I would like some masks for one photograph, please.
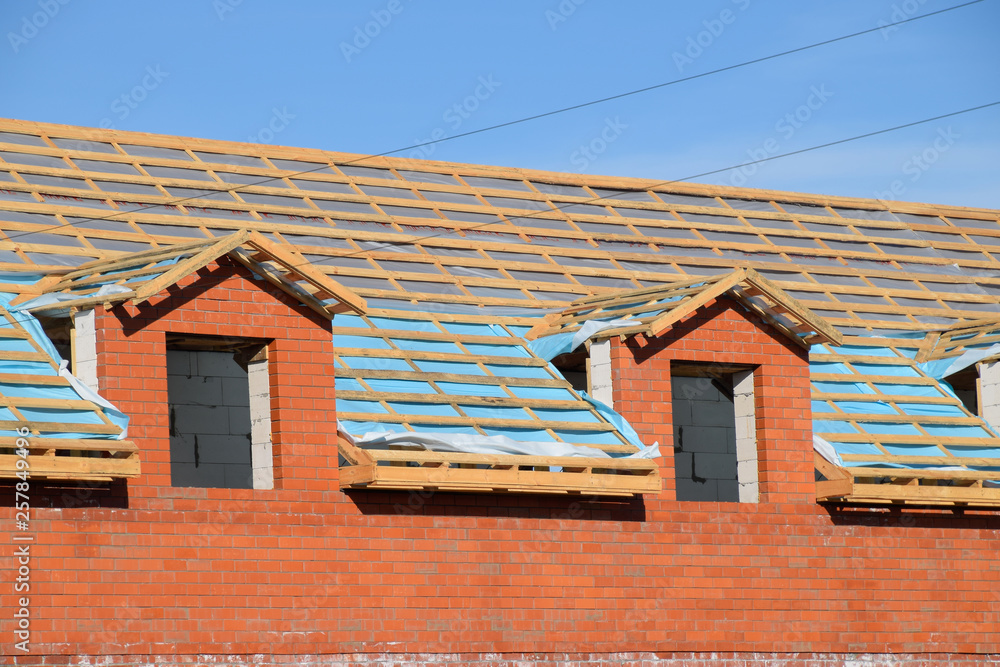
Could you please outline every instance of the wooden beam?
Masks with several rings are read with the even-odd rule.
[[[742,269],[738,269],[727,277],[718,281],[684,303],[682,307],[673,308],[656,319],[648,326],[650,336],[657,336],[673,324],[694,311],[722,295],[745,278],[746,272]]]
[[[304,260],[300,260],[288,251],[267,239],[259,233],[252,231],[247,241],[248,245],[266,254],[289,271],[298,275],[318,289],[326,292],[357,313],[362,314],[368,306],[365,300],[338,282],[316,270]]]
[[[133,305],[138,305],[166,289],[188,275],[202,268],[223,255],[245,243],[251,234],[245,230],[234,234],[228,235],[205,247],[191,257],[180,262],[154,279],[144,283],[136,290],[136,294],[132,301]]]

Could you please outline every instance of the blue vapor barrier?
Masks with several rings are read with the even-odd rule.
[[[528,343],[534,354],[545,360],[550,360],[562,354],[573,351],[587,340],[603,330],[631,326],[637,324],[638,320],[622,319],[591,320],[584,323],[579,330],[574,332],[558,333],[542,337]]]
[[[0,373],[16,375],[50,377],[62,376],[70,383],[69,387],[64,386],[32,385],[28,383],[0,383],[0,390],[4,396],[13,397],[48,398],[80,400],[88,400],[99,406],[110,421],[122,430],[116,437],[102,434],[71,432],[60,433],[45,432],[41,435],[46,438],[93,439],[123,439],[127,437],[128,417],[114,406],[84,384],[67,370],[68,361],[63,360],[35,317],[26,311],[14,309],[9,303],[18,295],[10,293],[0,293],[0,307],[5,308],[16,324],[12,324],[5,318],[0,318],[0,325],[4,328],[22,328],[32,339],[58,366],[58,371],[48,362],[0,360]],[[25,418],[39,423],[80,424],[94,425],[103,423],[94,412],[86,410],[29,408],[17,408]],[[26,340],[6,339],[3,344],[4,350],[32,352],[36,349]],[[14,431],[0,431],[1,436],[16,436]],[[11,415],[9,421],[18,421]]]
[[[939,380],[965,369],[984,359],[1000,354],[1000,344],[988,344],[982,347],[972,347],[957,357],[930,361],[918,365],[926,374]]]
[[[515,453],[543,456],[657,456],[656,447],[644,447],[637,434],[619,414],[582,393],[574,393],[569,387],[532,386],[531,379],[547,385],[561,376],[554,367],[499,363],[503,360],[532,359],[527,342],[517,336],[525,334],[531,327],[509,327],[488,323],[416,320],[341,314],[334,317],[335,332],[333,342],[342,366],[358,371],[355,377],[337,377],[335,389],[339,392],[378,392],[380,400],[357,400],[356,396],[337,398],[337,412],[352,419],[341,419],[340,428],[363,447],[378,447],[380,443],[409,444],[444,451]],[[625,441],[641,450],[632,454],[609,454],[593,447],[623,445],[615,431],[595,431],[588,427],[601,423],[600,415],[615,428]],[[361,414],[382,415],[420,416],[419,423],[400,424],[362,419]],[[423,339],[408,332],[442,333],[442,329],[458,337],[458,342]],[[408,360],[379,358],[377,351],[394,349],[417,353]],[[419,372],[449,374],[448,380],[407,379],[405,374]],[[480,420],[478,429],[472,424],[434,424],[434,417]],[[426,353],[469,354],[469,361],[458,358],[443,360],[421,358]],[[517,379],[517,383],[482,384],[473,380],[490,375],[500,378]],[[446,395],[450,403],[435,403],[416,401],[416,395]],[[400,378],[366,377],[366,371],[399,371]],[[543,401],[577,401],[579,407],[549,407]],[[374,350],[373,356],[357,356],[356,350]],[[511,401],[540,401],[527,408]],[[480,398],[497,399],[484,405]],[[492,358],[490,362],[477,363],[484,357]],[[551,428],[544,428],[539,421],[550,423]]]

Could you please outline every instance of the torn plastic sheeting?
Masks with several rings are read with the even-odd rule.
[[[986,358],[1000,354],[1000,344],[995,344],[988,347],[968,350],[956,358],[937,360],[918,364],[919,368],[928,375],[939,380],[971,366]]]
[[[577,332],[558,333],[542,337],[529,342],[529,347],[540,358],[550,361],[561,354],[572,352],[587,340],[601,331],[611,328],[624,327],[638,324],[637,320],[626,318],[610,320],[592,320],[585,322]]]
[[[492,455],[513,455],[547,457],[577,457],[611,459],[611,455],[597,448],[554,442],[517,441],[502,435],[487,436],[479,435],[447,434],[404,432],[393,433],[379,432],[370,432],[360,436],[354,436],[337,423],[343,435],[354,444],[365,449],[387,449],[391,446],[419,446],[431,451]],[[654,458],[646,450],[627,456],[614,458]]]
[[[660,457],[658,441],[647,447],[643,444],[638,434],[625,418],[606,404],[590,396],[585,391],[579,391],[580,396],[593,406],[604,419],[615,426],[619,433],[631,444],[639,448],[640,452],[632,456],[639,458],[656,458]]]
[[[121,429],[120,433],[113,437],[117,440],[126,439],[130,418],[116,407],[89,387],[68,371],[68,362],[60,359],[60,367],[59,374],[70,383],[72,387],[82,399],[91,401],[102,408],[105,415],[110,421]],[[95,437],[92,435],[84,435],[80,437]]]
[[[119,294],[132,293],[133,290],[123,286],[114,284],[106,284],[94,293],[85,296],[74,293],[54,293],[42,295],[26,302],[10,308],[11,312],[22,311],[32,308],[57,304],[65,302],[78,300],[82,298],[101,297]]]
[[[838,466],[843,467],[844,463],[836,449],[833,445],[821,437],[813,434],[813,442],[814,450],[830,463]]]

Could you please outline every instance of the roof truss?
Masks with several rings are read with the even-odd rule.
[[[270,241],[256,231],[242,230],[220,238],[176,245],[87,263],[55,280],[45,281],[36,295],[59,293],[78,296],[78,298],[26,308],[30,312],[36,313],[73,308],[86,308],[101,304],[107,305],[127,301],[139,305],[222,256],[227,255],[320,314],[329,317],[342,312],[364,312],[366,301],[331,278],[315,270],[304,258]],[[116,285],[119,291],[100,294],[101,287]],[[248,246],[252,252],[241,246]]]
[[[630,335],[641,333],[651,336],[657,336],[710,302],[724,295],[732,297],[780,331],[797,344],[807,349],[812,345],[824,342],[840,343],[843,337],[834,327],[753,269],[739,268],[730,273],[714,277],[682,281],[655,288],[622,291],[607,295],[578,299],[560,313],[532,329],[528,338],[578,330],[586,321],[613,319],[625,317],[635,318],[638,323],[605,330],[598,336]]]

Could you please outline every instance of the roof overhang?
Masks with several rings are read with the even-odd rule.
[[[278,245],[257,232],[243,230],[220,238],[166,247],[90,262],[62,275],[52,275],[41,281],[34,292],[26,292],[17,299],[23,309],[36,314],[63,312],[74,309],[86,309],[101,305],[108,307],[125,301],[137,306],[167,289],[184,278],[223,256],[228,256],[321,315],[330,318],[341,312],[365,312],[365,300],[341,284],[312,267],[307,260],[294,251]],[[57,294],[57,300],[38,298]],[[37,299],[38,305],[30,304]]]

